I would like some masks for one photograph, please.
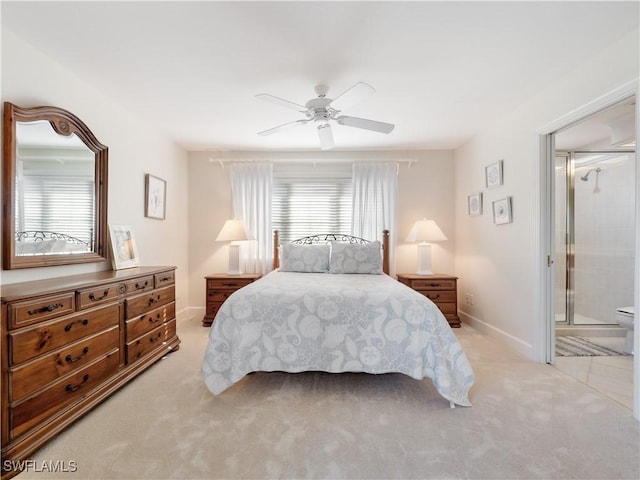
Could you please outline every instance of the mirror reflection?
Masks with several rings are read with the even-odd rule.
[[[66,137],[55,132],[48,121],[16,122],[16,149],[15,204],[15,255],[22,256],[87,253],[94,251],[95,237],[95,155],[74,132]]]

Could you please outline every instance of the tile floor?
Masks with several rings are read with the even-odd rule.
[[[556,356],[555,366],[559,369],[630,409],[633,409],[633,356],[628,355],[624,356],[569,357]],[[622,351],[624,344],[624,337],[586,337],[593,342],[617,350]]]

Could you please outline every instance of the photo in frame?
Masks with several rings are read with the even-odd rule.
[[[482,205],[483,198],[481,192],[477,192],[472,194],[468,196],[468,212],[469,216],[477,216],[482,215],[483,209],[483,203]]]
[[[509,196],[504,198],[497,200],[492,203],[493,209],[493,214],[494,224],[498,225],[510,223],[512,222],[512,197]]]
[[[164,220],[165,219],[166,205],[166,181],[160,178],[150,174],[145,174],[145,217]]]
[[[487,188],[494,188],[503,185],[503,160],[498,161],[485,167],[485,180]]]
[[[109,225],[110,239],[113,269],[117,270],[135,267],[140,265],[134,234],[131,227],[126,225]]]

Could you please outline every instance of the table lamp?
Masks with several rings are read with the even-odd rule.
[[[417,274],[422,275],[432,275],[431,246],[430,242],[434,242],[447,240],[447,238],[437,224],[432,220],[423,219],[416,221],[406,240],[408,242],[418,242],[417,254],[418,262]]]
[[[244,224],[240,219],[235,218],[226,221],[215,240],[218,241],[222,241],[233,242],[249,240]],[[229,264],[227,274],[230,275],[238,275],[242,274],[240,266],[240,245],[236,243],[231,243],[229,246]]]

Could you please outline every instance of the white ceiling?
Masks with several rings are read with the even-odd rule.
[[[333,124],[336,149],[378,149],[455,148],[526,99],[638,26],[638,2],[350,2],[15,2],[0,2],[2,25],[131,110],[150,120],[188,150],[318,150],[318,140],[312,124],[266,137],[257,136],[256,132],[303,117],[295,112],[253,98],[257,93],[267,93],[303,104],[314,96],[314,86],[323,82],[331,87],[328,97],[334,97],[358,81],[370,83],[378,92],[343,113],[396,124],[395,131],[387,135]]]

